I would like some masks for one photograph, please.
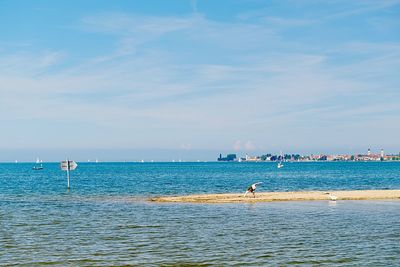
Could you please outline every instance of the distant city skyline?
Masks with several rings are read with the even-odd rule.
[[[271,153],[360,153],[369,148],[397,154],[400,150],[400,89],[400,1],[283,1],[231,0],[209,1],[196,0],[146,1],[49,1],[2,0],[0,7],[0,161],[34,161],[38,156],[51,162],[70,154],[79,160],[99,158],[104,161],[133,160],[213,160],[221,153],[252,154]]]
[[[44,162],[58,162],[64,159],[69,158],[81,162],[115,162],[139,162],[143,161],[148,162],[178,162],[215,161],[221,155],[235,154],[237,158],[241,157],[244,158],[248,156],[253,158],[268,154],[277,155],[287,155],[298,154],[302,156],[319,155],[369,155],[367,148],[361,151],[347,152],[340,151],[332,152],[322,151],[302,153],[297,151],[240,151],[200,150],[174,150],[146,149],[142,150],[134,149],[112,150],[106,149],[87,150],[69,149],[61,149],[45,150],[41,149],[33,150],[14,150],[2,150],[0,154],[0,163],[3,162],[34,162],[38,159]],[[400,151],[396,152],[383,150],[385,155],[400,155]],[[379,155],[382,150],[377,150],[371,149],[370,152],[373,155]]]

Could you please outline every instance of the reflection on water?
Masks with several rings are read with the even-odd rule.
[[[329,206],[333,206],[333,207],[337,205],[337,201],[329,201],[328,204],[329,202]]]

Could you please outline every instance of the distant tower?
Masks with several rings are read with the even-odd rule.
[[[367,155],[370,156],[371,155],[371,151],[369,147],[368,150]]]
[[[380,155],[383,159],[384,155],[384,151],[385,150],[381,149]]]

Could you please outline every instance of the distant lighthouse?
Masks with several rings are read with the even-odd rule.
[[[380,154],[381,158],[385,157],[384,156],[384,150],[382,148]]]
[[[369,147],[368,150],[367,155],[370,156],[371,155],[371,151]]]

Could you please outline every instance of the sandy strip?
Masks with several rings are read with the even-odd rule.
[[[284,201],[302,201],[325,200],[330,200],[330,196],[327,194],[327,191],[300,191],[298,192],[257,192],[255,199],[250,193],[245,198],[243,193],[219,194],[204,194],[198,195],[176,196],[168,196],[151,198],[148,200],[155,202],[176,202],[199,203],[250,203],[261,202]],[[343,200],[400,200],[400,190],[358,190],[354,191],[329,191],[332,195],[336,196],[338,201]]]

